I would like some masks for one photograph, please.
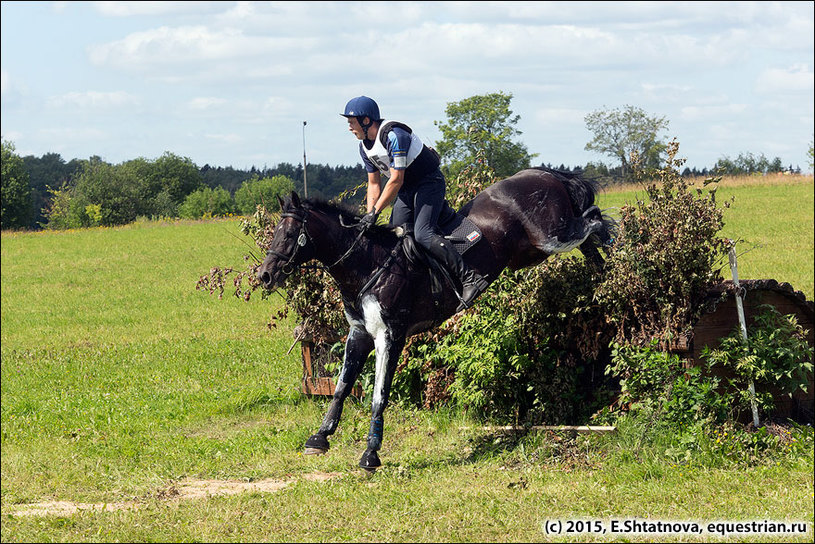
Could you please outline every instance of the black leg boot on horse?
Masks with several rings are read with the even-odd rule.
[[[432,239],[427,249],[453,274],[460,280],[462,286],[461,301],[456,311],[460,311],[471,307],[475,299],[488,288],[489,284],[483,277],[465,264],[461,256],[449,241],[441,236],[436,235]]]

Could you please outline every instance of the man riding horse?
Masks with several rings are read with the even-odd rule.
[[[384,208],[393,203],[390,226],[412,225],[414,239],[462,282],[460,310],[470,307],[477,296],[489,287],[484,278],[466,265],[453,245],[441,235],[438,225],[442,213],[454,213],[445,199],[446,181],[439,167],[440,162],[438,154],[424,143],[408,126],[399,122],[382,120],[377,102],[367,96],[359,96],[348,101],[343,115],[347,119],[350,131],[360,140],[359,151],[368,174],[367,197],[367,212],[359,226],[365,231],[373,225]],[[380,181],[383,174],[388,178],[383,188]]]
[[[554,254],[579,249],[600,267],[603,260],[597,248],[611,242],[613,222],[604,218],[595,203],[596,186],[579,175],[542,168],[526,169],[491,185],[455,213],[444,200],[445,182],[439,168],[439,158],[406,125],[382,120],[376,102],[364,96],[350,100],[344,113],[352,133],[361,141],[360,152],[368,172],[367,214],[362,218],[336,205],[315,200],[301,201],[294,191],[287,201],[280,199],[281,213],[270,247],[256,275],[267,290],[275,288],[298,267],[312,260],[318,260],[338,284],[349,326],[342,367],[332,401],[319,429],[305,443],[306,454],[320,454],[329,451],[329,438],[337,429],[345,402],[372,350],[376,355],[370,428],[366,448],[358,464],[367,471],[382,466],[378,454],[383,442],[384,417],[397,364],[408,337],[430,329],[471,304],[480,293],[507,268],[514,270],[536,265]],[[454,289],[439,291],[434,262],[413,258],[409,236],[400,237],[390,229],[374,226],[379,212],[394,202],[391,223],[396,226],[414,222],[415,239],[463,281],[463,297]],[[466,250],[467,267],[451,243],[462,243],[454,231],[444,237],[453,219],[467,225],[464,238],[474,243]],[[362,233],[348,231],[349,222],[361,224]],[[390,176],[383,189],[380,185],[382,171]]]

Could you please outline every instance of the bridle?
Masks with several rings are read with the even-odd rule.
[[[361,229],[354,241],[343,255],[335,262],[328,266],[323,265],[310,267],[303,264],[296,267],[294,263],[299,251],[310,242],[315,244],[307,229],[308,209],[302,214],[291,212],[285,212],[281,214],[281,219],[290,218],[300,221],[301,225],[294,250],[290,257],[271,249],[267,250],[267,255],[271,254],[282,260],[286,260],[281,270],[286,276],[290,275],[297,269],[324,269],[329,270],[343,262],[354,250],[366,232]],[[363,296],[379,279],[389,267],[401,250],[402,243],[404,238],[400,236],[398,242],[384,263],[380,265],[357,294],[355,302],[349,304],[358,309]],[[351,225],[345,224],[340,215],[339,220],[340,225],[345,228],[357,228],[358,225]]]
[[[299,251],[303,248],[310,242],[314,245],[314,242],[307,229],[307,220],[309,216],[308,211],[305,209],[303,214],[291,212],[285,212],[281,214],[281,219],[290,218],[297,220],[301,223],[300,229],[294,249],[291,255],[287,256],[277,251],[271,249],[267,250],[267,255],[271,254],[282,260],[286,261],[281,268],[282,272],[287,276],[292,274],[296,269],[294,263]],[[330,265],[323,267],[327,269],[335,267],[345,260],[352,252],[355,248],[364,234],[361,230],[349,248],[337,261]],[[347,225],[342,222],[342,218],[340,216],[340,224],[346,228],[355,228],[355,225]],[[305,269],[310,268],[317,269],[321,267],[307,267],[302,264],[297,268]]]
[[[291,275],[295,270],[294,262],[300,250],[306,246],[308,242],[314,243],[306,228],[308,216],[307,211],[301,215],[291,212],[285,212],[281,214],[281,219],[290,218],[300,221],[301,224],[295,247],[290,256],[288,256],[272,249],[267,250],[267,256],[270,254],[275,256],[279,259],[286,261],[281,268],[285,275]]]

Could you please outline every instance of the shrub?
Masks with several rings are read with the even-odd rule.
[[[271,212],[279,211],[279,205],[277,197],[287,195],[294,190],[294,183],[289,177],[282,175],[277,175],[271,178],[260,178],[256,175],[252,179],[246,180],[235,193],[234,198],[237,211],[243,215],[249,215],[255,212],[257,206],[262,206]]]
[[[582,258],[561,258],[546,262],[539,267],[515,272],[505,271],[492,285],[488,294],[478,299],[473,309],[454,316],[437,329],[410,339],[394,381],[394,391],[398,398],[427,406],[449,402],[485,416],[518,424],[557,423],[587,419],[596,408],[596,394],[600,379],[593,371],[604,345],[602,329],[603,318],[597,305],[591,302],[593,270]]]
[[[98,226],[102,224],[102,206],[90,204],[88,200],[69,186],[64,186],[60,189],[49,188],[50,199],[44,213],[47,222],[42,226],[47,229],[58,230]]]
[[[606,265],[606,275],[595,293],[617,330],[615,338],[619,344],[632,343],[645,347],[655,337],[665,349],[689,331],[692,324],[699,315],[707,289],[711,284],[721,280],[721,268],[732,242],[718,235],[723,225],[723,211],[716,204],[715,190],[694,189],[678,173],[685,160],[675,159],[679,144],[674,141],[668,146],[668,159],[664,168],[651,172],[636,168],[635,173],[638,180],[650,180],[645,190],[648,200],[637,200],[636,204],[623,206],[613,250]],[[717,182],[711,178],[706,184]]]
[[[206,187],[189,194],[179,208],[179,214],[182,218],[197,219],[208,217],[225,216],[234,212],[234,203],[228,192],[223,187],[218,187],[214,189]]]
[[[34,211],[29,178],[23,159],[16,155],[14,143],[2,139],[2,159],[0,163],[1,174],[0,223],[3,229],[26,227]]]
[[[620,378],[621,392],[617,402],[621,407],[634,413],[644,412],[670,424],[688,425],[698,422],[722,422],[731,414],[733,396],[720,390],[720,378],[710,375],[707,368],[694,367],[686,368],[684,362],[679,356],[660,349],[658,341],[654,341],[645,348],[639,346],[614,344],[612,351],[612,364],[605,369],[608,374]]]

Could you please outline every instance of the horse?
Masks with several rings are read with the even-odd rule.
[[[266,289],[274,289],[299,266],[317,259],[335,280],[342,296],[344,312],[349,325],[342,366],[333,397],[321,426],[305,443],[305,454],[325,454],[329,448],[328,438],[337,430],[345,401],[357,379],[369,354],[375,350],[375,378],[367,447],[358,465],[371,472],[382,465],[378,453],[383,441],[384,414],[398,360],[408,337],[431,329],[456,313],[460,302],[456,289],[447,289],[432,296],[434,278],[426,262],[412,257],[403,248],[411,236],[398,235],[398,229],[378,225],[364,232],[349,227],[359,222],[360,216],[346,207],[314,199],[301,200],[294,191],[286,201],[278,196],[281,213],[267,254],[256,275]],[[541,167],[523,170],[488,187],[461,208],[458,214],[468,219],[480,229],[483,238],[463,255],[465,262],[491,283],[506,268],[516,270],[539,264],[552,255],[578,248],[592,262],[601,267],[604,260],[597,249],[608,246],[613,236],[614,224],[594,203],[598,185],[577,175]]]

